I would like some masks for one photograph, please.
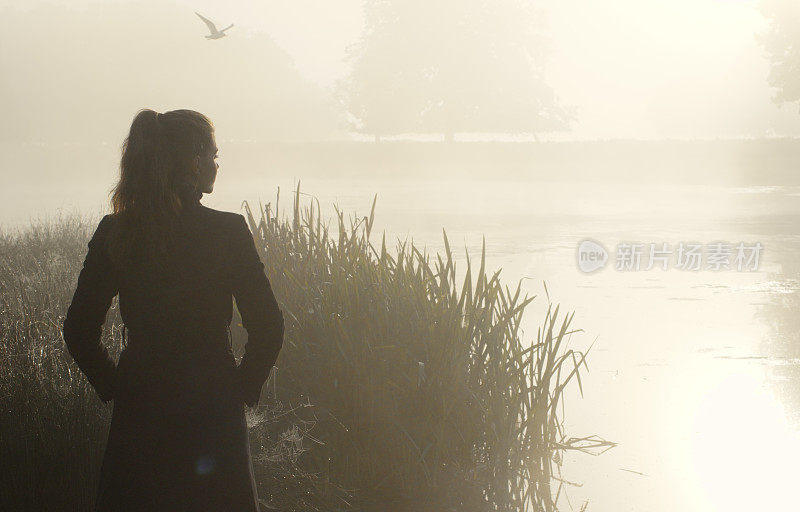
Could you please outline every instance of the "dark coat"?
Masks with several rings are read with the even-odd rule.
[[[209,209],[194,199],[181,215],[183,220],[177,242],[180,265],[165,273],[123,273],[111,262],[106,243],[117,217],[113,213],[103,217],[92,238],[72,301],[62,325],[67,348],[104,403],[114,399],[112,420],[101,470],[95,511],[200,511],[250,512],[259,510],[243,404],[255,405],[283,342],[284,320],[243,215]],[[118,293],[121,316],[128,330],[127,343],[116,365],[101,340],[102,327],[113,297]],[[237,366],[228,337],[234,298],[249,337],[241,363]]]

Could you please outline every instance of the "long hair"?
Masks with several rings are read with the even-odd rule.
[[[140,265],[151,264],[158,268],[165,268],[172,255],[173,234],[180,223],[182,211],[201,195],[191,169],[191,160],[210,147],[214,129],[210,120],[202,114],[192,110],[173,110],[161,114],[149,109],[140,109],[133,119],[128,137],[123,141],[119,180],[113,189],[111,201],[113,212],[118,221],[109,236],[109,255],[121,269],[131,270]]]

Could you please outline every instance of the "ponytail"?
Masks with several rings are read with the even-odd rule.
[[[119,181],[114,188],[111,201],[113,211],[118,220],[109,240],[109,254],[119,267],[128,271],[146,264],[163,269],[170,263],[175,232],[181,220],[180,214],[197,193],[190,169],[191,161],[211,140],[213,126],[209,119],[197,112],[189,110],[177,110],[160,114],[148,108],[138,111],[131,124],[128,136],[123,142]]]

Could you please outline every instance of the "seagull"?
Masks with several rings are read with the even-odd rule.
[[[213,22],[199,14],[200,13],[195,12],[207,26],[211,32],[210,35],[205,36],[206,39],[218,39],[226,36],[225,31],[234,26],[233,23],[224,29],[218,31]]]

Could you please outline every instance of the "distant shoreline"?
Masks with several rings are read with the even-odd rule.
[[[407,178],[420,182],[456,179],[531,181],[535,182],[624,183],[731,186],[800,186],[800,137],[778,138],[741,139],[544,141],[539,142],[491,141],[452,142],[407,140],[355,141],[225,141],[219,138],[221,171],[231,179],[246,181],[269,181],[283,176],[334,177],[342,180],[355,179],[365,182],[387,180],[397,182]],[[56,187],[62,189],[109,187],[118,175],[121,144],[15,144],[7,141],[0,144],[4,155],[3,174],[9,177],[5,193],[18,197],[34,187]]]

